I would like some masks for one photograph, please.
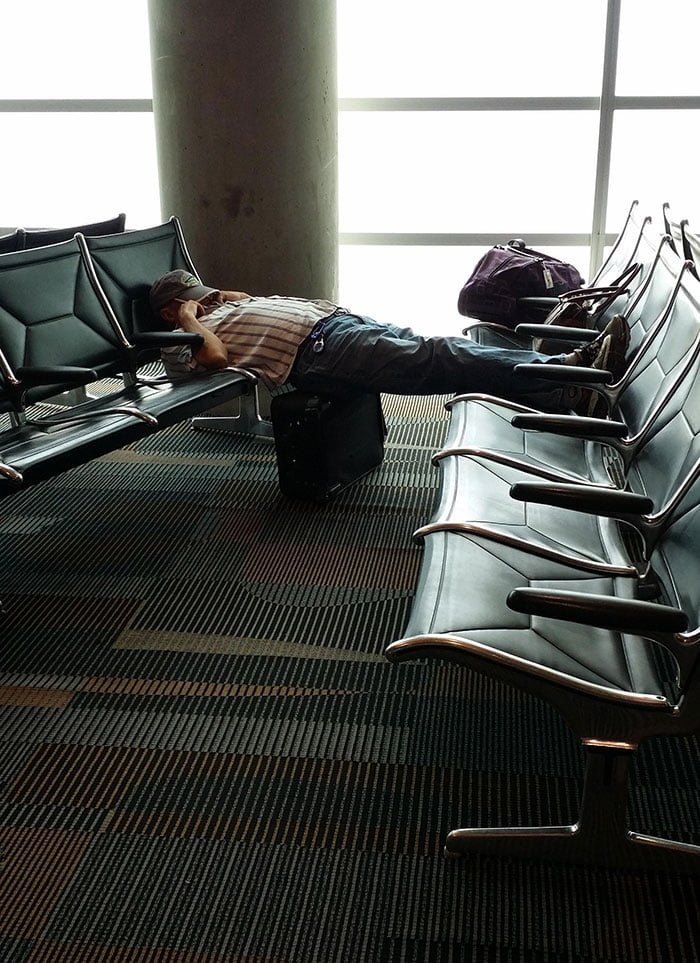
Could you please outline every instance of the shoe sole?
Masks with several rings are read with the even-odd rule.
[[[607,369],[611,371],[615,382],[619,380],[626,369],[626,355],[630,340],[630,330],[625,318],[621,315],[615,315],[605,328],[603,333],[611,339],[607,356]]]
[[[598,370],[610,370],[609,365],[610,356],[613,346],[612,335],[606,334],[602,340],[600,349],[593,363],[592,367]],[[607,412],[607,405],[604,399],[598,391],[592,388],[586,411],[587,417],[603,417]]]

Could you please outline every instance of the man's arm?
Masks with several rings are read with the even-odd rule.
[[[226,347],[216,334],[200,323],[198,316],[203,313],[203,307],[197,302],[191,300],[179,303],[177,314],[177,326],[188,332],[201,335],[205,342],[197,349],[193,349],[193,358],[200,364],[208,369],[219,369],[228,366],[228,355]]]
[[[223,291],[223,289],[220,293],[225,301],[238,301],[246,299],[250,299],[251,295],[247,293],[238,291]]]

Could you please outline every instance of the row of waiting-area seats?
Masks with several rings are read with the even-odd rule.
[[[387,647],[389,660],[444,659],[502,680],[553,703],[580,739],[588,759],[580,817],[573,826],[453,830],[445,845],[450,854],[480,852],[530,856],[639,868],[651,865],[696,874],[700,868],[700,847],[641,835],[626,827],[626,801],[630,762],[641,740],[656,735],[684,735],[700,729],[700,416],[700,286],[696,266],[679,247],[695,238],[686,227],[662,234],[633,207],[607,262],[584,292],[588,325],[575,331],[548,324],[510,330],[489,323],[468,326],[469,336],[492,343],[526,343],[534,335],[556,344],[593,336],[613,313],[623,313],[631,332],[626,370],[617,382],[593,385],[609,414],[604,418],[546,414],[487,395],[461,395],[449,401],[450,425],[444,448],[433,457],[442,483],[432,519],[415,534],[425,548],[411,618],[403,637]],[[175,384],[168,381],[152,366],[164,344],[196,342],[197,335],[161,330],[147,303],[152,280],[176,267],[196,272],[176,218],[145,230],[77,235],[43,246],[0,254],[0,494],[8,494],[230,400],[255,392],[255,378],[232,367]],[[611,301],[597,294],[623,277],[624,287]],[[85,390],[82,401],[62,401]]]
[[[595,287],[607,284],[635,264],[633,280],[600,315],[590,299],[590,327],[596,332],[614,312],[626,317],[631,333],[624,374],[614,383],[594,385],[608,410],[607,418],[546,414],[489,395],[465,394],[449,400],[450,422],[444,448],[432,459],[440,473],[440,488],[432,519],[414,534],[424,548],[419,582],[405,635],[388,646],[386,654],[393,663],[416,659],[445,660],[500,680],[552,703],[578,737],[585,751],[586,769],[579,817],[573,825],[453,829],[446,838],[446,853],[455,856],[473,853],[579,862],[594,865],[700,873],[700,846],[640,834],[627,827],[628,783],[632,758],[641,741],[652,736],[684,736],[700,730],[700,283],[694,261],[684,257],[675,237],[660,231],[632,205],[627,222]],[[540,327],[499,331],[498,325],[476,323],[466,329],[471,336],[493,343],[543,334]]]
[[[13,231],[0,235],[0,254],[16,252],[68,240],[78,233],[88,236],[95,236],[119,233],[125,230],[126,216],[123,212],[114,217],[96,222],[87,223],[66,227],[47,229],[38,229],[18,228]]]
[[[177,343],[199,344],[201,336],[164,330],[147,303],[152,280],[171,270],[182,268],[196,274],[179,222],[174,218],[153,228],[88,236],[80,232],[60,242],[0,255],[0,494],[4,495],[133,442],[154,431],[204,413],[221,404],[255,390],[256,379],[250,372],[229,368],[179,383],[169,382],[155,364],[161,347]]]
[[[700,277],[700,237],[690,229],[689,219],[675,220],[671,212],[671,206],[667,201],[663,206],[664,231],[671,237],[674,248],[679,255],[692,263],[695,275]]]

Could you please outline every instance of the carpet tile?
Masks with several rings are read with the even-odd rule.
[[[582,787],[582,752],[552,707],[454,665],[418,662],[392,667],[382,655],[388,641],[402,636],[422,556],[410,534],[430,516],[440,477],[429,456],[440,447],[448,421],[442,398],[387,398],[383,399],[389,430],[384,464],[326,505],[291,502],[279,493],[272,444],[177,426],[4,500],[0,520],[3,557],[0,634],[0,962],[7,963],[564,963],[693,963],[700,958],[700,880],[506,860],[444,860],[446,831],[460,826],[565,822],[573,819]],[[700,843],[700,742],[692,738],[643,744],[633,778],[629,821],[635,828]]]

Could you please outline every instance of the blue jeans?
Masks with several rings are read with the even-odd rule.
[[[333,317],[326,323],[323,333],[323,351],[315,351],[313,342],[305,341],[300,348],[288,380],[295,388],[321,394],[347,396],[360,392],[419,395],[473,392],[490,394],[547,410],[562,410],[562,393],[561,387],[514,371],[516,364],[556,362],[562,359],[532,351],[483,346],[462,337],[425,337],[414,334],[411,329],[381,324],[368,317],[342,314]]]

